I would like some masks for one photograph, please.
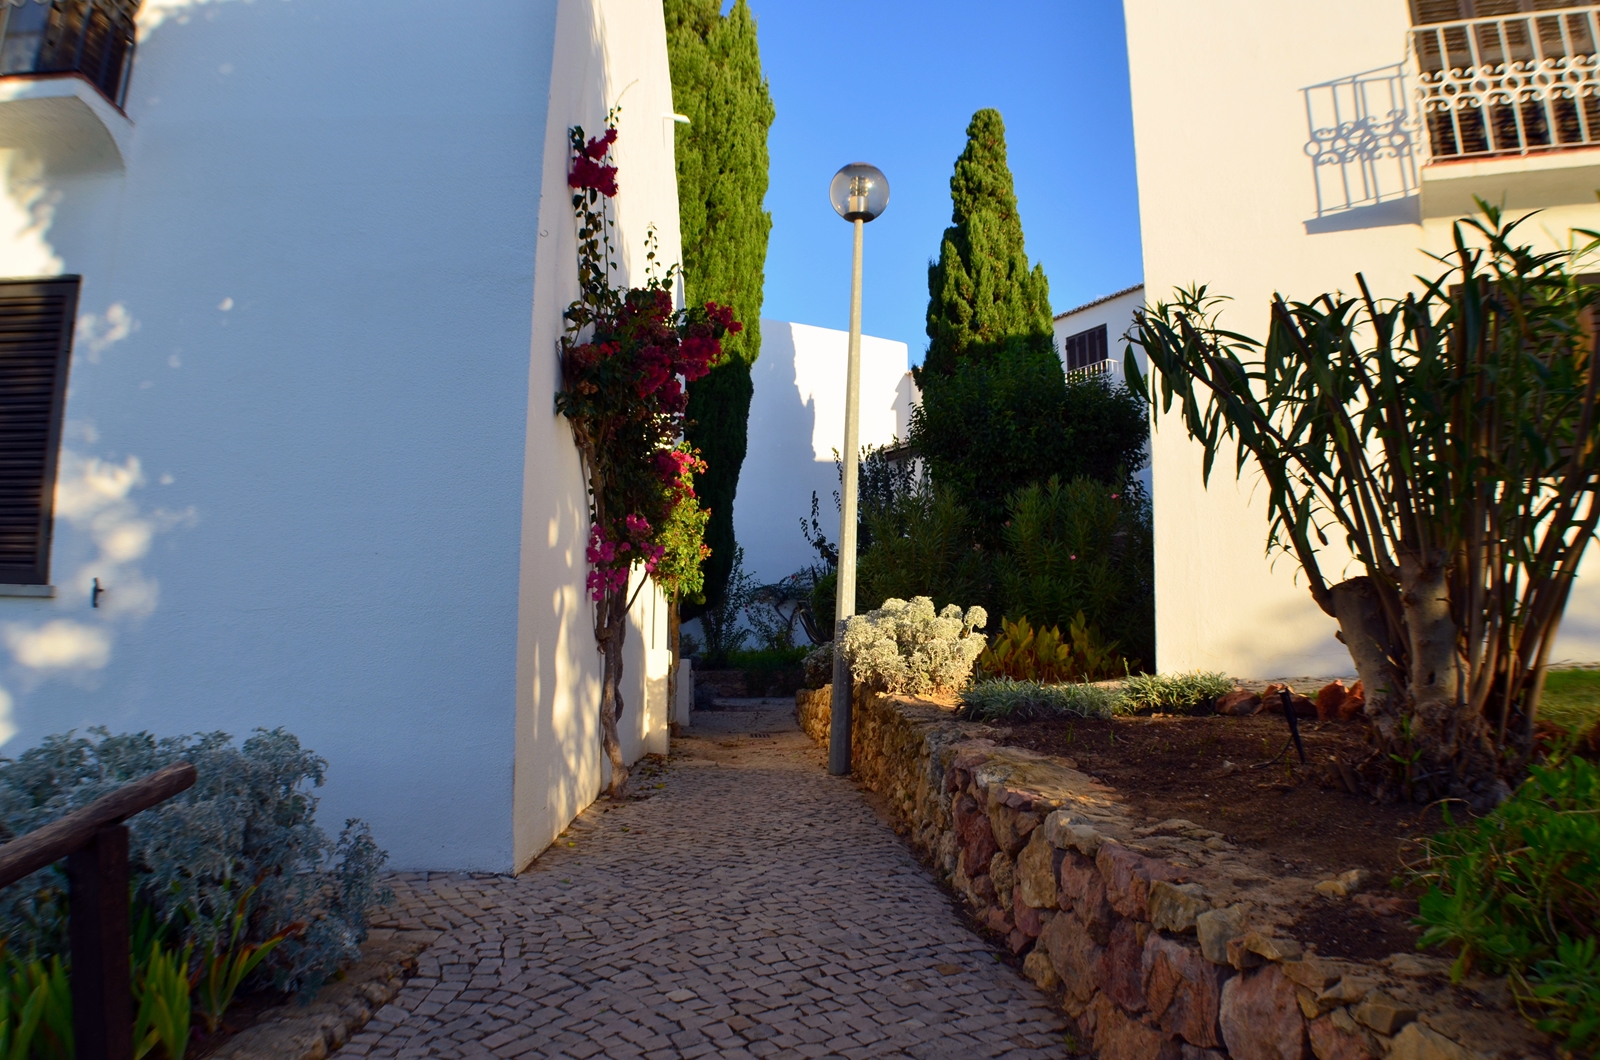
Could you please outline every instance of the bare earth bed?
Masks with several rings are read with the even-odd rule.
[[[1247,717],[1133,717],[1110,720],[1064,719],[1020,724],[995,732],[997,742],[1063,758],[1117,791],[1133,810],[1155,821],[1179,817],[1221,833],[1230,842],[1270,853],[1287,874],[1335,876],[1356,867],[1370,872],[1366,890],[1375,897],[1393,896],[1389,883],[1419,838],[1444,826],[1439,808],[1378,804],[1321,781],[1318,766],[1335,754],[1349,761],[1365,756],[1367,728],[1357,721],[1319,723],[1302,719],[1300,727],[1309,765],[1300,767],[1293,751],[1280,757],[1289,732],[1281,714]],[[1317,901],[1296,926],[1300,937],[1326,955],[1368,960],[1414,949],[1418,932],[1408,921],[1414,906],[1408,901],[1382,915],[1348,902]]]

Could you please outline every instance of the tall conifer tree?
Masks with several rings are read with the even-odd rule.
[[[710,301],[730,306],[745,330],[724,340],[725,362],[689,386],[687,438],[700,449],[708,468],[696,481],[697,492],[712,514],[704,539],[713,550],[705,565],[705,597],[715,603],[725,592],[735,551],[733,504],[747,442],[747,423],[752,392],[751,365],[759,354],[764,268],[771,217],[762,204],[768,185],[767,133],[776,112],[761,68],[756,25],[745,0],[737,0],[727,17],[720,14],[721,0],[664,0],[674,107],[691,121],[677,126],[676,157],[686,292],[691,305]]]
[[[950,184],[953,204],[953,225],[945,230],[937,265],[929,265],[929,304],[926,328],[930,342],[918,380],[926,388],[928,374],[950,375],[960,359],[992,360],[1002,349],[1020,347],[1044,354],[1052,350],[1052,323],[1047,280],[1041,266],[1029,267],[1011,173],[1008,167],[1003,119],[996,109],[976,111],[968,127],[968,144],[957,160]]]

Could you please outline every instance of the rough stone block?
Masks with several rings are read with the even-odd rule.
[[[1354,1020],[1384,1035],[1393,1035],[1417,1018],[1416,1009],[1399,1001],[1380,991],[1374,990],[1350,1011]]]
[[[1264,961],[1278,962],[1295,960],[1301,957],[1303,950],[1296,940],[1269,936],[1256,931],[1249,931],[1227,942],[1228,963],[1241,970],[1259,965]]]
[[[988,817],[971,795],[962,795],[956,799],[953,808],[954,823],[969,874],[983,871],[999,848],[992,833]]]
[[[1204,1049],[1183,1043],[1181,1049],[1181,1060],[1229,1060],[1223,1052],[1213,1049]]]
[[[1246,690],[1236,690],[1220,697],[1215,704],[1216,713],[1223,715],[1238,716],[1251,716],[1262,710],[1262,697],[1257,693]]]
[[[1002,849],[993,856],[989,865],[989,873],[997,892],[999,904],[1010,914],[1015,882],[1015,863],[1011,856]]]
[[[1014,857],[1018,854],[1026,843],[1030,834],[1040,822],[1036,815],[1023,812],[1005,803],[989,805],[987,812],[992,833],[1001,850]]]
[[[1066,851],[1059,867],[1059,907],[1064,910],[1070,910],[1079,921],[1084,924],[1095,938],[1103,943],[1108,937],[1115,916],[1107,899],[1105,881],[1092,860],[1075,851]]]
[[[1075,820],[1067,810],[1057,810],[1048,815],[1041,826],[1047,842],[1059,849],[1071,849],[1093,858],[1098,850],[1101,840],[1099,833],[1089,824]]]
[[[1365,981],[1346,975],[1319,993],[1318,998],[1319,1003],[1345,1005],[1360,1001],[1370,991],[1370,984]]]
[[[1316,992],[1320,992],[1339,979],[1338,973],[1327,965],[1313,958],[1281,962],[1283,971],[1296,984]]]
[[[1180,875],[1176,867],[1147,857],[1117,843],[1102,843],[1096,856],[1096,865],[1106,882],[1106,895],[1111,907],[1117,912],[1137,919],[1149,920],[1148,899],[1150,885],[1155,879],[1173,881]]]
[[[1041,934],[1040,945],[1046,949],[1067,997],[1083,1003],[1089,1002],[1097,991],[1098,966],[1103,949],[1091,936],[1083,923],[1071,916],[1059,916],[1054,918]]]
[[[1482,1055],[1416,1022],[1407,1024],[1394,1039],[1388,1054],[1388,1060],[1484,1060]]]
[[[1149,925],[1123,918],[1118,919],[1111,930],[1106,947],[1100,958],[1098,974],[1101,989],[1125,1010],[1136,1013],[1145,1010],[1146,1004],[1143,982],[1143,957],[1146,939],[1151,934]]]
[[[1126,1014],[1110,999],[1103,994],[1096,999],[1092,1008],[1094,1055],[1101,1060],[1181,1060],[1182,1053],[1180,1044],[1164,1035],[1159,1029]]]
[[[1221,909],[1215,909],[1198,915],[1196,919],[1196,929],[1202,953],[1208,961],[1221,965],[1231,964],[1228,957],[1227,948],[1230,941],[1245,934],[1245,907],[1240,904]]]
[[[1178,934],[1194,932],[1197,917],[1211,908],[1210,902],[1206,899],[1204,889],[1198,884],[1174,884],[1164,880],[1156,880],[1151,883],[1148,898],[1150,921],[1156,928]]]
[[[1023,971],[1043,992],[1052,993],[1062,985],[1047,952],[1041,947],[1037,947],[1024,958]]]
[[[1029,905],[1024,898],[1020,883],[1014,886],[1011,905],[1011,913],[1016,926],[1030,938],[1036,938],[1042,933],[1043,925],[1039,910]]]
[[[1338,1008],[1308,1024],[1308,1036],[1313,1053],[1317,1060],[1376,1060],[1379,1054],[1371,1039],[1354,1021],[1345,1009]]]
[[[1219,1021],[1223,1040],[1232,1060],[1306,1060],[1308,1042],[1305,1022],[1297,1001],[1295,984],[1274,964],[1229,978],[1222,988]]]
[[[1194,1046],[1213,1047],[1222,1045],[1218,1022],[1222,990],[1226,975],[1223,969],[1205,960],[1198,948],[1152,932],[1146,941],[1142,956],[1142,986],[1144,997],[1160,1027],[1169,1034],[1179,1036]]]
[[[998,905],[992,905],[983,912],[982,922],[988,929],[1000,935],[1009,935],[1015,926],[1013,922]]]
[[[1051,909],[1058,908],[1057,881],[1054,870],[1055,850],[1044,837],[1042,829],[1035,829],[1017,859],[1017,880],[1023,901],[1037,909]]]

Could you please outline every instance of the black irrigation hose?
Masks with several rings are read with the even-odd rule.
[[[1288,725],[1293,743],[1298,753],[1301,764],[1306,764],[1306,755],[1298,726],[1298,718],[1292,703],[1291,692],[1287,687],[1280,694],[1284,712]]]

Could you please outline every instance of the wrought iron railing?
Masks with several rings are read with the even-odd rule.
[[[1513,155],[1600,144],[1600,10],[1586,6],[1418,26],[1411,29],[1411,47],[1417,71],[1419,110],[1427,128],[1432,159]]]
[[[135,20],[140,0],[0,0],[0,76],[67,74],[80,74],[119,108],[123,104],[135,46]]]

